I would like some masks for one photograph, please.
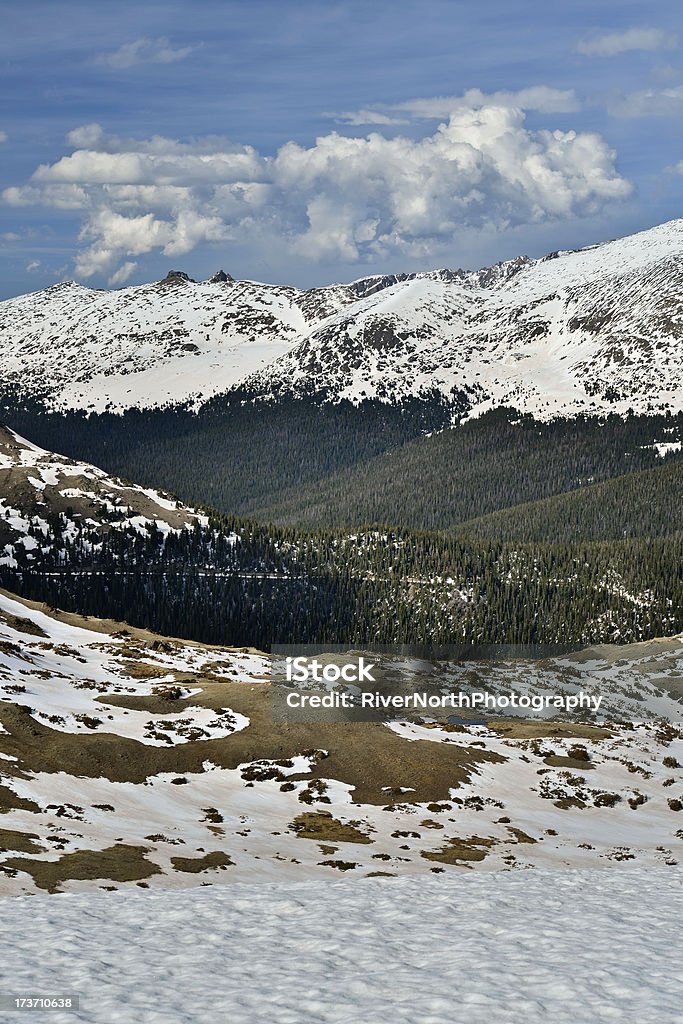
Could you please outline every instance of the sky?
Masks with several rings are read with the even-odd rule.
[[[94,3],[90,0],[26,0],[4,4],[0,56],[0,296],[7,297],[73,279],[94,287],[120,287],[158,279],[174,268],[202,280],[221,268],[237,277],[310,286],[380,273],[451,267],[475,268],[523,254],[536,256],[628,234],[683,215],[683,14],[675,0],[574,0],[557,8],[546,1],[378,0],[212,0]]]

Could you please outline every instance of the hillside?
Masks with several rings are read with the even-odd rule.
[[[162,280],[145,286],[110,291],[94,290],[69,281],[41,291],[0,303],[0,380],[3,389],[25,396],[44,398],[50,406],[95,410],[154,407],[174,402],[200,404],[215,394],[229,390],[264,363],[270,362],[289,349],[309,329],[331,312],[356,299],[359,288],[339,286],[307,293],[291,288],[248,282],[237,282],[221,271],[205,282],[195,282],[182,272],[172,271]]]
[[[79,414],[40,414],[31,409],[12,410],[7,421],[23,435],[106,469],[110,473],[180,494],[185,501],[276,524],[309,529],[353,527],[389,523],[412,529],[450,529],[461,522],[499,509],[583,488],[594,482],[649,468],[680,457],[683,417],[619,417],[561,420],[542,423],[506,410],[495,410],[455,428],[443,429],[448,412],[442,405],[413,405],[399,409],[368,402],[356,408],[347,402],[317,406],[310,401],[283,399],[276,404],[211,403],[201,416],[173,411],[147,411],[87,418]]]
[[[574,528],[560,529],[561,510],[556,513],[556,522],[543,527],[541,518],[529,533],[502,533],[496,524],[504,519],[482,520],[476,534],[481,539],[570,541],[575,540],[605,540],[672,533],[683,528],[678,482],[681,463],[680,445],[683,434],[683,417],[638,417],[539,422],[501,410],[474,421],[412,441],[311,482],[284,489],[275,488],[270,496],[232,496],[232,505],[264,521],[309,528],[333,528],[388,524],[416,529],[447,530],[494,511],[544,499],[549,503],[538,506],[537,518],[544,509],[564,509]],[[583,494],[597,494],[594,482],[623,477],[616,504],[603,506]],[[648,518],[648,501],[656,492],[658,501]],[[629,489],[630,474],[638,474],[637,491]],[[550,502],[554,495],[565,495],[556,507]],[[653,476],[642,475],[645,468],[652,468]],[[609,503],[609,488],[600,492]]]
[[[6,540],[0,563],[0,579],[9,590],[73,611],[123,619],[141,627],[202,642],[266,647],[274,643],[332,642],[427,643],[564,643],[643,640],[683,630],[683,533],[587,544],[514,543],[398,528],[313,531],[266,525],[209,510],[202,512],[109,478],[94,468],[73,463],[39,449],[7,430],[0,449],[5,465],[2,527]],[[141,497],[152,502],[144,516],[135,516],[131,503]]]
[[[680,763],[683,745],[678,729],[655,721],[601,728],[583,723],[492,721],[487,728],[431,721],[284,725],[273,721],[267,661],[260,653],[209,647],[132,629],[124,624],[68,616],[0,592],[0,889],[4,894],[131,888],[182,888],[228,881],[333,878],[344,872],[357,876],[443,873],[469,867],[492,869],[609,866],[628,860],[648,866],[675,864],[679,845]],[[538,686],[552,690],[584,679],[649,718],[665,705],[674,713],[681,693],[672,680],[664,702],[661,679],[670,675],[681,654],[681,639],[618,650],[601,648],[536,668]],[[516,668],[523,678],[529,667],[521,661]]]
[[[246,513],[255,502],[273,500],[288,488],[304,486],[388,451],[446,425],[450,414],[444,404],[415,402],[398,408],[368,402],[357,408],[348,402],[320,406],[309,400],[282,399],[276,403],[252,403],[240,392],[210,401],[198,415],[186,409],[129,410],[123,414],[46,413],[33,403],[0,406],[6,424],[45,447],[56,448],[73,458],[97,464],[113,474],[171,490],[190,502],[210,504],[228,513]]]
[[[66,537],[72,537],[85,529],[101,534],[113,530],[132,529],[144,534],[149,528],[164,533],[189,529],[198,524],[206,524],[209,519],[167,495],[163,495],[150,488],[127,484],[112,478],[96,467],[45,451],[5,427],[0,427],[0,551],[0,564],[17,565],[17,556],[27,563],[39,556],[41,543],[53,535],[56,528]]]
[[[328,318],[347,306],[358,306],[375,293],[416,279],[445,280],[467,290],[483,281],[495,284],[506,277],[499,267],[476,274],[454,271],[369,277],[346,284],[307,290],[250,281],[238,281],[221,271],[200,283],[181,271],[170,271],[163,280],[146,285],[109,291],[88,288],[71,281],[0,303],[0,391],[21,398],[43,399],[49,408],[86,410],[97,412],[187,404],[196,410],[213,396],[231,391],[264,366],[277,360]]]
[[[458,281],[421,279],[398,284],[330,317],[292,350],[253,375],[245,384],[258,394],[315,393],[356,401],[376,397],[395,404],[410,396],[446,395],[456,407],[478,415],[487,409],[509,406],[543,420],[565,415],[680,410],[683,399],[680,369],[681,304],[679,299],[683,274],[683,221],[677,220],[638,234],[574,252],[558,252],[539,260],[515,262],[514,273],[496,281],[494,286],[463,287]]]
[[[655,469],[633,473],[566,493],[504,509],[458,524],[457,531],[472,538],[522,542],[538,541],[564,544],[638,537],[643,538],[664,537],[683,529],[683,460],[678,458]]]

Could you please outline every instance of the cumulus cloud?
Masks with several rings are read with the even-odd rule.
[[[94,149],[79,150],[51,165],[41,165],[33,175],[33,181],[84,185],[105,184],[119,184],[183,186],[186,181],[213,183],[258,179],[261,172],[261,163],[255,152],[246,148],[241,152],[194,152],[189,148],[180,152],[147,152],[141,147],[136,151],[113,152],[109,151],[100,152]]]
[[[581,40],[576,45],[577,52],[587,56],[613,56],[632,51],[654,51],[675,49],[678,44],[678,38],[676,34],[652,27],[634,27],[623,31],[608,33]]]
[[[141,141],[106,135],[98,125],[83,126],[68,135],[73,152],[38,168],[26,185],[6,189],[2,198],[13,206],[36,204],[82,210],[81,247],[75,270],[82,277],[105,273],[116,283],[123,283],[138,258],[155,250],[174,257],[205,243],[224,244],[246,237],[261,245],[283,244],[307,260],[356,262],[401,253],[423,257],[444,250],[461,231],[501,231],[509,227],[601,212],[605,204],[628,197],[632,186],[615,170],[615,155],[598,134],[528,129],[523,111],[511,105],[486,105],[455,110],[448,119],[422,138],[387,137],[376,131],[357,139],[334,132],[319,137],[311,147],[288,142],[274,156],[264,157],[252,148],[213,138],[182,143],[159,136]]]
[[[40,205],[66,210],[86,209],[90,204],[90,196],[86,189],[78,185],[48,185],[42,188],[29,185],[22,187],[10,187],[4,190],[2,194],[4,200],[8,205],[16,207]]]
[[[499,91],[487,94],[478,89],[471,89],[460,95],[417,98],[379,109],[363,108],[357,111],[347,111],[333,116],[337,122],[354,126],[373,125],[402,125],[414,120],[441,120],[449,118],[452,113],[459,110],[478,109],[487,106],[496,106],[538,111],[544,113],[577,112],[581,106],[574,90],[562,90],[540,84],[517,91]]]
[[[654,89],[641,90],[628,94],[624,94],[614,97],[609,101],[608,108],[610,114],[617,117],[630,118],[666,116],[680,116],[683,112],[683,86],[658,90]]]
[[[101,54],[95,58],[95,63],[117,70],[124,70],[136,65],[145,64],[167,64],[177,62],[186,58],[196,47],[190,46],[174,49],[166,36],[153,39],[143,37],[123,45],[115,51]]]

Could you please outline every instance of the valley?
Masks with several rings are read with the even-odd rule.
[[[225,881],[441,874],[456,869],[483,871],[678,864],[681,838],[680,717],[683,616],[682,418],[676,293],[683,238],[679,221],[628,239],[535,261],[522,259],[477,272],[443,271],[373,278],[308,291],[236,281],[223,273],[202,284],[177,271],[156,284],[96,294],[71,283],[3,304],[0,324],[2,415],[0,437],[0,745],[3,824],[0,839],[0,885],[6,893],[193,886]],[[419,714],[387,723],[276,723],[272,713],[270,647],[282,643],[567,645],[577,652],[542,664],[464,665],[470,677],[503,683],[532,676],[543,692],[585,680],[611,696],[610,715],[578,721],[488,720],[485,727]]]

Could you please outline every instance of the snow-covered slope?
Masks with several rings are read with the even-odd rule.
[[[683,356],[679,342],[683,333],[683,219],[640,234],[576,252],[560,253],[523,264],[515,274],[491,284],[425,279],[398,283],[328,318],[303,342],[247,382],[259,393],[305,392],[327,388],[333,398],[359,399],[373,397],[394,401],[413,395],[436,393],[459,396],[476,413],[505,404],[544,418],[609,410],[649,412],[683,408]]]
[[[51,407],[100,411],[150,407],[179,402],[199,404],[234,387],[287,352],[328,316],[399,279],[393,276],[362,279],[351,284],[304,291],[289,287],[235,280],[220,271],[207,282],[194,282],[184,273],[172,270],[162,282],[110,291],[90,289],[71,281],[0,303],[0,390],[43,398]]]
[[[683,741],[680,727],[657,720],[604,727],[575,722],[490,722],[488,727],[446,724],[445,719],[386,724],[282,723],[274,720],[268,660],[256,651],[219,648],[168,638],[117,623],[55,612],[0,591],[0,891],[8,893],[131,887],[175,888],[221,881],[323,878],[413,874],[432,875],[475,868],[490,871],[538,867],[616,867],[628,862],[675,867],[683,847]],[[634,647],[595,650],[597,679],[608,688],[676,690],[683,650],[681,639]],[[560,686],[568,669],[559,664],[546,668],[546,685]],[[569,668],[571,679],[586,664],[585,657]]]
[[[106,292],[69,283],[0,303],[0,389],[16,396],[40,396],[51,407],[105,410],[189,402],[195,409],[208,399],[239,386],[262,397],[314,394],[333,400],[372,397],[393,401],[439,393],[453,400],[456,411],[478,413],[503,403],[542,417],[612,410],[649,412],[683,408],[681,337],[683,330],[683,219],[641,233],[576,252],[556,253],[539,260],[521,258],[476,272],[442,271],[367,278],[352,283],[308,290],[233,280],[222,272],[199,284],[177,271],[158,283]]]
[[[226,390],[263,363],[272,361],[299,339],[305,327],[304,316],[292,300],[292,290],[219,280],[199,284],[174,273],[160,283],[108,292],[94,290],[69,282],[0,305],[0,335],[2,339],[2,375],[4,384],[17,386],[21,392],[47,396],[60,407],[95,409],[141,407],[208,397]]]
[[[5,427],[0,426],[0,565],[16,566],[19,557],[26,566],[32,561],[39,546],[60,547],[59,538],[73,538],[78,531],[98,535],[104,530],[132,528],[144,533],[150,528],[166,533],[193,527],[196,523],[207,524],[207,517],[160,492],[114,479],[96,467],[43,450]],[[55,519],[61,520],[57,537]]]

